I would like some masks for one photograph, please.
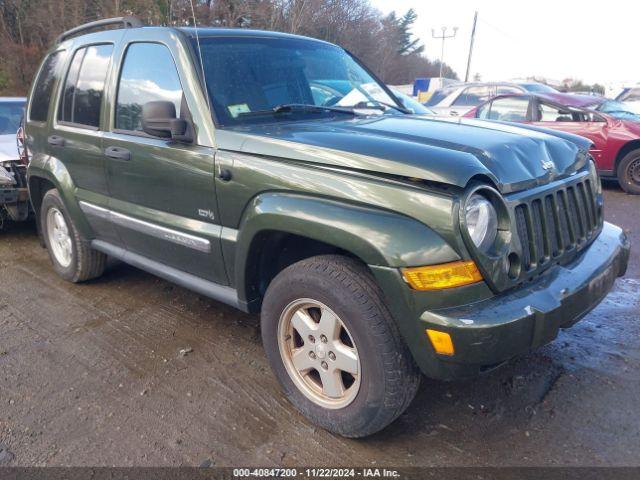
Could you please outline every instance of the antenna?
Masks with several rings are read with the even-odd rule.
[[[203,59],[200,42],[197,23],[194,6],[193,0],[190,0],[190,4],[192,13],[193,21],[198,52],[201,68],[202,80],[204,88],[204,92],[206,96],[207,100],[208,109],[210,114],[212,113],[211,102],[206,81]]]

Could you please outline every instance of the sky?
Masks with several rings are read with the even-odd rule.
[[[446,40],[444,59],[464,80],[474,12],[479,12],[470,79],[478,72],[483,81],[500,80],[538,76],[561,81],[567,78],[579,79],[589,83],[640,83],[640,0],[595,0],[587,1],[565,0],[539,0],[523,2],[518,0],[448,0],[441,2],[422,0],[371,0],[372,5],[384,13],[394,11],[402,15],[411,7],[419,14],[413,31],[426,47],[425,54],[432,60],[440,57],[441,41],[432,39],[432,29],[441,34],[441,27],[446,26],[448,35],[453,33],[453,27],[459,27],[456,38]]]

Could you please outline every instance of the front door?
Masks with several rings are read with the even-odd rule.
[[[221,251],[220,238],[221,227],[217,210],[214,180],[214,149],[193,143],[182,143],[150,136],[143,132],[141,124],[141,111],[144,104],[151,101],[173,101],[179,117],[189,119],[189,109],[183,95],[182,84],[171,52],[167,46],[159,43],[135,42],[127,47],[121,65],[114,108],[114,128],[105,134],[103,145],[107,169],[111,216],[127,250],[150,259],[220,284],[228,284]]]

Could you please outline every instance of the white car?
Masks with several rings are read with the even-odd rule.
[[[435,115],[435,112],[430,109],[426,107],[415,99],[403,93],[397,89],[390,87],[390,89],[406,109],[407,109],[418,115]]]
[[[534,82],[517,83],[501,82],[495,82],[493,83],[459,83],[453,84],[436,91],[425,105],[437,114],[441,115],[462,116],[479,105],[498,95],[514,94],[531,92],[538,93],[556,93],[557,91],[545,84]]]
[[[640,115],[640,87],[635,87],[631,88],[625,88],[621,94],[616,98],[616,100],[625,104],[629,109],[635,113]]]
[[[16,135],[20,125],[26,100],[22,97],[0,97],[0,227],[6,217],[16,221],[22,221],[27,219],[29,212],[28,192],[26,182],[26,166],[20,158]]]

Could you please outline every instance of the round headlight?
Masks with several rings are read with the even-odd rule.
[[[602,193],[602,187],[600,179],[595,161],[592,158],[589,162],[589,168],[590,176],[593,187],[598,195]]]
[[[496,210],[491,202],[483,196],[479,194],[473,194],[466,203],[465,212],[465,220],[469,235],[476,247],[483,251],[487,251],[494,243],[497,235],[498,227],[498,219]]]

